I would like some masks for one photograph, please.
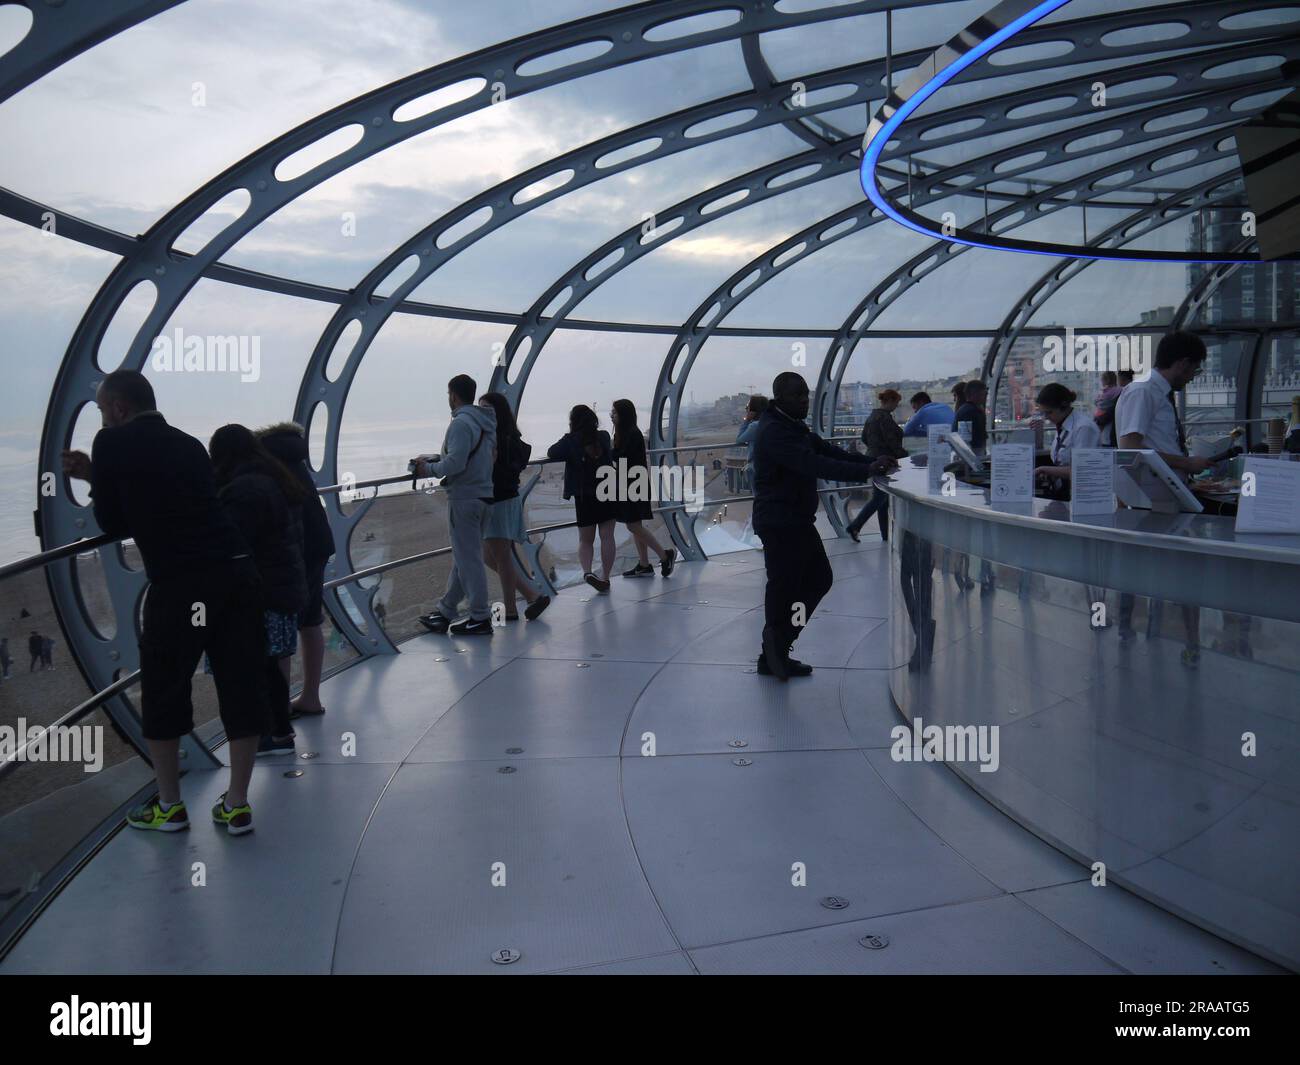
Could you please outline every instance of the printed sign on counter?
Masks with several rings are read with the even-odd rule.
[[[1247,455],[1243,464],[1242,483],[1234,531],[1248,533],[1300,533],[1300,463]]]
[[[950,427],[942,424],[932,424],[927,427],[928,446],[927,452],[928,487],[930,492],[938,492],[942,489],[943,467],[951,460],[951,448],[947,442],[947,438],[952,431]]]
[[[992,466],[990,488],[990,499],[992,503],[1013,503],[1030,502],[1033,498],[1034,466],[1034,447],[1030,444],[1009,443],[992,445]]]
[[[1115,476],[1115,450],[1107,448],[1085,449],[1075,448],[1071,450],[1071,495],[1070,510],[1071,516],[1078,515],[1112,514],[1116,511]]]

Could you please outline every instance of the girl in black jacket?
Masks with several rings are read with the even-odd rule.
[[[294,733],[289,721],[289,662],[296,650],[298,616],[308,602],[303,550],[303,505],[309,496],[293,474],[267,451],[248,427],[227,424],[215,432],[209,445],[220,501],[239,529],[251,551],[263,584],[268,657],[261,664],[267,678],[271,708],[270,730],[259,745],[258,754],[294,753]]]
[[[294,475],[306,492],[303,508],[303,552],[307,586],[306,605],[298,616],[298,632],[303,678],[302,688],[297,699],[291,703],[290,717],[324,714],[324,708],[320,699],[320,685],[324,662],[324,582],[327,563],[336,550],[326,511],[316,488],[309,464],[309,454],[303,428],[295,423],[286,422],[259,430],[257,435],[266,449]]]
[[[531,457],[531,446],[522,440],[508,400],[499,392],[486,392],[479,399],[479,404],[492,410],[496,419],[496,452],[493,468],[493,499],[483,531],[484,561],[500,578],[507,620],[518,620],[516,597],[522,595],[526,602],[525,616],[531,621],[536,619],[552,601],[526,578],[515,563],[513,543],[528,543],[525,530],[522,501],[519,495],[520,478]]]
[[[611,443],[608,433],[598,429],[598,417],[593,409],[584,405],[576,405],[570,412],[570,432],[548,449],[548,458],[564,460],[566,464],[563,498],[574,498],[579,537],[579,558],[586,582],[602,594],[607,594],[610,587],[609,578],[615,559],[614,523],[617,517],[614,500],[602,500],[596,495],[600,468],[611,464]],[[594,540],[598,529],[601,541],[602,574],[597,578],[592,571]]]
[[[653,509],[649,498],[633,500],[619,499],[616,504],[617,520],[627,525],[638,552],[638,564],[622,573],[625,578],[652,577],[655,571],[648,561],[648,552],[651,547],[659,558],[662,576],[669,577],[673,570],[676,554],[674,549],[662,547],[653,533],[645,527],[644,522],[653,520]],[[612,459],[617,471],[621,460],[625,468],[628,486],[634,484],[633,471],[638,468],[646,469],[642,483],[648,487],[650,482],[647,454],[644,437],[638,426],[636,408],[630,399],[619,399],[614,402],[611,412],[611,421],[614,427]]]

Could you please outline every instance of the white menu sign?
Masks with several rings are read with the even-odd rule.
[[[994,503],[1027,502],[1033,500],[1034,464],[1034,449],[1032,444],[1008,444],[994,444],[991,449],[992,466],[990,488],[990,500]]]
[[[1115,450],[1107,448],[1084,449],[1072,448],[1071,453],[1071,493],[1070,510],[1071,516],[1078,515],[1112,514],[1117,508],[1115,490]]]
[[[1243,462],[1242,486],[1235,525],[1236,532],[1257,533],[1300,533],[1300,463],[1249,455]]]
[[[928,446],[927,455],[928,487],[931,492],[940,491],[942,486],[943,468],[951,459],[951,449],[946,440],[952,431],[949,426],[941,424],[932,424],[927,427]]]

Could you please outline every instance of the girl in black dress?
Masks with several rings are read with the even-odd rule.
[[[662,576],[668,577],[673,570],[676,554],[673,548],[663,548],[652,532],[643,523],[654,519],[651,501],[647,498],[635,500],[620,499],[616,505],[617,520],[625,524],[632,536],[639,556],[638,564],[622,573],[625,578],[653,577],[654,569],[648,560],[648,549],[653,549],[659,558]],[[637,422],[637,414],[634,404],[628,398],[614,401],[610,417],[614,428],[612,459],[617,470],[621,458],[625,464],[627,484],[643,483],[648,487],[650,482],[645,440]],[[633,471],[640,467],[647,472],[633,480]]]
[[[574,499],[579,537],[579,560],[587,583],[603,595],[610,590],[609,578],[615,559],[614,525],[616,518],[616,502],[599,499],[597,495],[600,468],[611,463],[611,443],[609,434],[599,429],[596,412],[586,405],[576,405],[570,412],[570,432],[548,449],[548,458],[564,460],[566,464],[563,497]],[[602,572],[598,578],[592,571],[595,534],[600,531]]]

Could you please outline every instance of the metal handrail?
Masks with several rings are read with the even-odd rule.
[[[74,724],[91,713],[109,699],[121,693],[138,682],[142,674],[137,670],[120,678],[111,685],[93,695],[71,710],[51,725],[43,726],[41,736],[34,737],[15,750],[10,757],[0,762],[0,780],[23,761],[22,756],[29,746],[50,731]]]

